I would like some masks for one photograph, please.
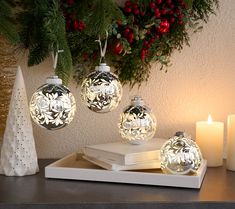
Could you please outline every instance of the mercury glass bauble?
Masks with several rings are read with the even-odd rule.
[[[199,168],[201,164],[202,160],[202,155],[198,146],[191,138],[190,136],[186,136],[183,132],[177,132],[178,134],[168,140],[162,147],[160,152],[161,158],[161,168],[165,173],[178,174],[187,174],[191,172],[195,173]]]
[[[96,70],[88,75],[83,82],[81,88],[81,94],[83,102],[86,104],[89,109],[95,112],[100,113],[104,113],[109,112],[116,108],[118,105],[121,99],[122,95],[122,86],[117,76],[114,74],[110,72],[110,67],[105,64],[106,63],[101,63],[100,65],[96,67]]]
[[[151,111],[150,108],[145,105],[144,106],[144,102],[141,97],[136,96],[131,102],[131,103],[132,104],[125,108],[124,112],[121,115],[119,125],[118,123],[120,133],[122,138],[132,144],[141,144],[145,143],[153,137],[156,131],[157,124],[156,121],[155,117]]]
[[[56,76],[47,79],[47,83],[40,87],[38,89],[32,96],[30,103],[30,113],[33,120],[36,124],[49,130],[56,130],[64,127],[70,123],[73,119],[75,114],[76,108],[75,98],[74,97],[68,88],[63,85],[61,80]]]

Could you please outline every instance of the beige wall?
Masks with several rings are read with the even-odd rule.
[[[38,154],[40,158],[57,158],[81,149],[84,145],[101,143],[120,139],[117,128],[117,122],[120,114],[125,106],[128,105],[131,97],[136,94],[140,94],[150,106],[155,114],[158,121],[158,128],[156,136],[168,138],[173,135],[176,130],[183,130],[195,136],[195,121],[207,119],[208,113],[211,113],[213,118],[220,121],[226,121],[226,116],[230,113],[235,113],[235,24],[235,0],[221,0],[220,11],[217,16],[212,16],[210,21],[201,33],[192,36],[191,43],[191,47],[185,47],[181,53],[176,52],[172,58],[173,65],[169,68],[168,73],[160,72],[157,67],[153,64],[151,77],[147,84],[143,84],[142,88],[138,91],[137,89],[130,90],[128,86],[124,86],[124,94],[120,106],[114,111],[107,114],[97,114],[92,112],[82,104],[80,97],[80,89],[76,87],[76,83],[70,83],[69,87],[76,98],[77,104],[77,111],[76,116],[72,123],[67,127],[61,130],[55,131],[48,131],[39,127],[34,124],[34,133]],[[52,75],[51,60],[30,69],[26,65],[26,60],[22,57],[19,62],[23,70],[29,99],[36,88],[43,84],[48,76]]]

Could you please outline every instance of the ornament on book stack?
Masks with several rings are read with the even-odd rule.
[[[171,137],[162,147],[160,152],[161,160],[161,168],[165,173],[178,174],[187,174],[191,172],[194,173],[198,170],[201,164],[202,160],[202,155],[200,149],[196,143],[192,140],[190,136],[183,132],[176,132],[175,136]]]
[[[70,123],[73,119],[75,114],[76,108],[75,98],[70,91],[66,86],[62,85],[62,80],[57,77],[59,76],[53,76],[48,78],[46,84],[42,85],[32,96],[30,103],[30,113],[33,120],[36,124],[49,130],[55,130],[60,129],[64,127]],[[58,52],[62,52],[59,50],[56,54],[54,61],[54,69],[56,68],[58,56]]]
[[[122,86],[118,78],[118,76],[113,73],[110,72],[110,67],[103,62],[107,46],[107,39],[106,37],[105,45],[103,49],[102,50],[101,39],[97,40],[99,43],[101,54],[101,58],[99,66],[96,67],[95,71],[89,74],[84,80],[81,86],[81,93],[82,99],[88,108],[93,111],[99,113],[106,113],[111,111],[116,108],[121,100],[122,94]]]
[[[153,137],[156,131],[157,125],[157,123],[154,114],[152,113],[150,108],[145,105],[143,100],[140,96],[135,96],[132,100],[130,105],[129,106],[125,108],[124,112],[122,113],[120,117],[120,121],[118,125],[119,127],[119,131],[123,139],[127,141],[132,144],[141,144],[145,143]]]

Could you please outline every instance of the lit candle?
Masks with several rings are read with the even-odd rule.
[[[235,171],[235,114],[228,116],[227,125],[227,156],[226,163],[227,169]]]
[[[207,165],[210,167],[214,167],[221,166],[223,162],[223,147],[224,127],[224,123],[222,122],[216,122],[212,121],[212,119],[210,115],[209,114],[208,121],[200,121],[196,123],[196,141],[198,145],[199,146],[203,156],[203,158],[207,160]]]

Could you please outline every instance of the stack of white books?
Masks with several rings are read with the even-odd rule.
[[[139,145],[134,145],[120,141],[96,145],[89,145],[84,148],[84,154],[83,158],[105,169],[110,170],[118,171],[123,170],[133,170],[156,169],[160,169],[160,149],[166,141],[165,139],[153,139],[145,144]]]

